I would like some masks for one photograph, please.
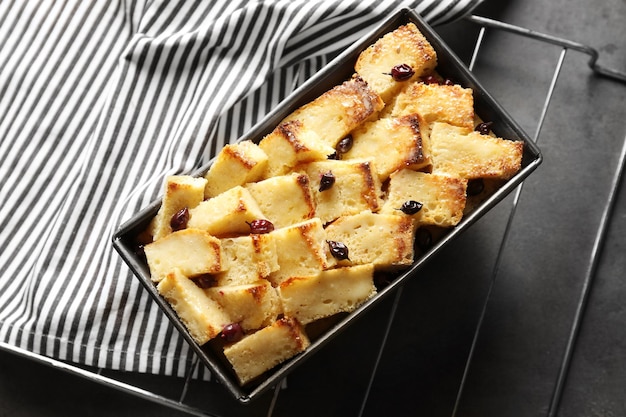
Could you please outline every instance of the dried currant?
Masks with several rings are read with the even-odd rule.
[[[352,148],[353,144],[353,136],[349,135],[339,141],[336,147],[336,150],[338,154],[344,154],[348,152]]]
[[[489,134],[491,129],[491,124],[492,126],[493,122],[481,122],[483,123],[479,123],[475,128],[475,132],[476,131],[484,135],[488,135]]]
[[[425,76],[422,78],[422,82],[425,84],[440,84],[440,80],[434,75],[429,75]]]
[[[484,183],[483,179],[479,178],[477,179],[473,179],[469,181],[468,182],[466,192],[468,196],[474,196],[480,194],[484,189]]]
[[[394,275],[387,272],[377,272],[374,276],[374,282],[377,288],[380,289],[385,287],[391,283],[393,281]]]
[[[204,275],[200,275],[193,278],[193,282],[199,287],[204,289],[206,288],[210,288],[216,286],[218,282],[216,277],[212,275],[208,274],[202,274]]]
[[[221,338],[228,343],[233,343],[238,341],[242,339],[244,335],[243,327],[238,323],[231,323],[224,326],[220,334]]]
[[[415,73],[411,66],[407,64],[400,64],[393,67],[391,71],[392,78],[396,81],[405,81],[411,78]]]
[[[344,243],[335,241],[328,240],[327,242],[329,246],[332,256],[339,260],[349,260],[349,252],[347,247]]]
[[[189,219],[189,210],[185,207],[171,216],[170,224],[172,231],[176,231],[181,230],[187,227],[187,223]]]
[[[403,213],[410,215],[415,214],[421,210],[423,206],[423,204],[417,201],[413,200],[406,200],[402,205],[400,209]]]
[[[250,227],[250,234],[264,234],[272,232],[274,230],[274,226],[272,222],[268,220],[264,219],[257,219],[247,223]]]
[[[319,192],[322,192],[332,188],[335,182],[335,176],[331,173],[333,172],[328,171],[328,172],[322,174],[320,180]]]
[[[134,247],[134,251],[135,255],[136,255],[142,259],[146,259],[145,249],[145,245],[141,243]]]

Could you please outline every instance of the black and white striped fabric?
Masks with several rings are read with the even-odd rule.
[[[413,7],[432,24],[448,22],[469,12],[481,0],[413,1],[346,0],[200,1],[166,0],[67,0],[63,1],[3,0],[0,4],[0,230],[0,342],[59,359],[105,368],[177,375],[184,374],[192,353],[111,247],[110,238],[118,226],[158,196],[166,175],[189,172],[208,161],[225,143],[234,141],[335,54],[378,24],[381,19],[401,6]]]

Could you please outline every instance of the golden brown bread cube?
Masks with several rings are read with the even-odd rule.
[[[250,235],[231,238],[224,238],[220,241],[222,250],[223,262],[223,271],[215,275],[216,284],[221,286],[246,284],[253,283],[266,278],[273,272],[279,269],[274,238],[272,234],[252,234]]]
[[[398,267],[412,265],[414,253],[413,246],[415,225],[412,218],[394,215],[380,214],[365,211],[355,215],[341,217],[326,227],[326,240],[343,243],[348,249],[348,260],[340,260],[337,264],[341,266],[363,264],[373,264],[378,269],[394,269]]]
[[[258,329],[264,327],[273,323],[282,311],[281,302],[276,291],[268,281],[261,280],[254,283],[239,285],[230,285],[207,288],[204,291],[210,298],[218,303],[230,318],[231,322],[235,323],[239,323],[245,332]]]
[[[487,135],[483,135],[478,132],[444,123],[433,123],[430,137],[433,157],[432,172],[472,179],[479,178],[497,178],[508,179],[518,172],[521,166],[523,147],[523,141],[511,141]]]
[[[388,196],[382,209],[381,213],[403,216],[408,216],[401,209],[403,204],[408,201],[415,201],[422,204],[422,208],[416,213],[411,215],[419,225],[433,225],[443,227],[455,226],[462,219],[466,201],[467,180],[463,178],[419,172],[406,169],[393,173],[390,177]]]
[[[324,93],[317,98],[301,107],[286,117],[283,121],[300,121],[306,129],[315,131],[322,142],[332,148],[352,130],[383,108],[384,104],[380,97],[360,77],[356,76]]]
[[[189,211],[189,219],[186,227],[205,230],[211,234],[218,237],[230,236],[240,234],[248,234],[250,231],[249,223],[258,219],[265,219],[265,216],[248,190],[240,186],[237,186],[222,193],[217,196],[204,201]]]
[[[256,144],[250,141],[243,141],[241,142],[224,146],[205,175],[206,182],[205,191],[205,198],[213,197],[235,186],[259,180],[262,176],[267,166],[268,158],[267,154]]]
[[[340,312],[352,312],[365,301],[377,293],[373,280],[374,268],[373,264],[366,264],[320,271],[317,275],[292,277],[282,282],[279,287],[279,292],[285,315],[297,318],[300,323],[306,324],[322,318],[330,316]]]
[[[317,132],[301,121],[297,120],[291,120],[280,124],[269,134],[262,139],[259,144],[260,148],[268,155],[268,163],[262,178],[268,178],[288,174],[294,167],[300,163],[327,159],[327,157],[335,152],[333,147],[323,142]]]
[[[259,205],[260,209],[273,224],[277,228],[294,224],[315,217],[315,203],[310,184],[309,177],[304,174],[292,173],[285,175],[273,177],[258,182],[246,184],[245,186]]]
[[[174,232],[154,242],[147,244],[144,249],[152,280],[156,282],[160,281],[175,269],[179,269],[183,274],[190,277],[208,273],[215,273],[223,271],[221,241],[203,230],[189,228]]]
[[[373,163],[369,160],[355,160],[346,161],[340,160],[331,160],[309,163],[302,167],[310,179],[316,206],[315,216],[320,218],[323,225],[343,215],[355,214],[365,210],[378,211],[382,205],[381,192],[382,187]],[[320,192],[320,182],[324,174],[331,175],[335,179],[333,186]]]
[[[415,80],[434,71],[437,64],[437,56],[433,47],[413,23],[409,23],[383,36],[360,54],[355,65],[355,70],[370,86],[374,91],[380,95],[386,104],[390,103],[391,99],[402,87],[405,83]],[[402,81],[395,81],[391,75],[393,66],[402,64],[409,65],[415,73],[410,79]]]
[[[403,168],[420,169],[428,167],[431,163],[429,136],[424,132],[427,128],[423,120],[418,115],[407,115],[397,118],[384,118],[364,124],[352,132],[353,146],[349,151],[342,155],[342,159],[373,159],[380,181],[385,181],[392,172]]]
[[[277,365],[305,350],[311,344],[301,324],[295,318],[285,317],[278,320],[271,325],[263,328],[224,348],[224,354],[232,366],[241,384],[245,384]]]
[[[230,318],[218,303],[205,294],[206,293],[190,279],[184,275],[177,268],[157,284],[157,291],[166,299],[183,323],[194,340],[201,346],[218,335],[226,325],[232,322]]]
[[[181,175],[167,176],[164,187],[164,193],[161,206],[157,214],[151,223],[150,229],[153,240],[157,240],[171,233],[172,233],[171,220],[173,215],[183,208],[191,209],[204,200],[204,191],[206,180],[202,178],[196,178],[191,176]]]
[[[275,241],[278,261],[280,269],[270,274],[269,280],[277,287],[283,280],[293,276],[314,274],[321,270],[331,267],[335,264],[334,258],[327,256],[328,252],[325,240],[326,236],[321,220],[317,217],[303,222],[276,230],[270,233]]]
[[[427,84],[419,82],[409,84],[397,95],[390,113],[395,117],[411,114],[418,114],[429,124],[436,122],[443,122],[470,129],[474,128],[474,114],[473,91],[468,88],[464,88],[459,85]]]

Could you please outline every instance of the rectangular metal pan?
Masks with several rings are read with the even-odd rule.
[[[525,141],[521,170],[487,199],[481,203],[456,226],[439,238],[429,250],[416,256],[414,264],[394,278],[390,284],[379,290],[378,294],[351,313],[337,318],[324,333],[311,338],[311,346],[304,352],[269,371],[252,385],[240,386],[230,366],[220,353],[210,347],[210,343],[202,347],[195,343],[174,311],[160,295],[150,277],[148,267],[143,257],[137,254],[136,237],[145,229],[160,207],[160,200],[155,201],[120,227],[111,239],[115,248],[156,302],[190,345],[199,358],[238,401],[245,403],[256,398],[278,383],[300,364],[329,342],[356,319],[409,279],[419,279],[420,268],[432,257],[504,198],[538,167],[542,160],[541,152],[517,124],[483,87],[457,56],[448,48],[434,30],[423,21],[418,14],[409,9],[402,9],[391,15],[369,34],[339,55],[280,104],[258,124],[238,140],[251,140],[257,143],[295,109],[309,102],[326,91],[350,78],[354,72],[354,64],[359,53],[385,34],[402,25],[413,22],[430,42],[438,54],[438,73],[474,90],[474,102],[476,114],[484,120],[493,121],[492,129],[498,136],[512,140]],[[201,175],[208,170],[210,163],[191,175]]]

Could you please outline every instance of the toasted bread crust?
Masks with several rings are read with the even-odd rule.
[[[307,129],[314,131],[323,143],[334,148],[340,140],[352,130],[383,108],[384,104],[379,95],[359,76],[355,76],[350,79],[326,92],[311,102],[297,109],[284,119],[282,123],[298,121]]]
[[[371,87],[375,92],[381,96],[386,104],[390,102],[392,97],[407,82],[417,80],[421,77],[434,71],[437,64],[437,56],[433,47],[413,23],[409,23],[385,35],[372,45],[363,51],[358,58],[355,65],[355,70]],[[391,73],[393,67],[402,64],[410,65],[415,74],[408,80],[398,81],[394,80]]]

